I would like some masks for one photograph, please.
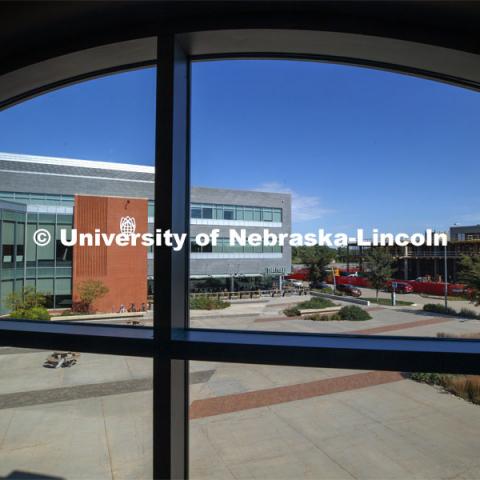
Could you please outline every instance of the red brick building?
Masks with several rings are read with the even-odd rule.
[[[140,245],[119,246],[114,242],[110,247],[103,244],[99,246],[73,246],[73,302],[79,301],[78,288],[84,280],[100,280],[108,287],[109,291],[107,295],[97,301],[94,305],[95,310],[101,312],[118,312],[122,304],[128,309],[132,303],[137,309],[141,308],[142,303],[147,303],[147,247]],[[133,218],[135,223],[135,232],[140,234],[148,232],[148,199],[97,196],[75,195],[74,220],[74,227],[78,233],[95,233],[95,229],[107,234],[116,234],[121,233],[121,221],[127,217]]]

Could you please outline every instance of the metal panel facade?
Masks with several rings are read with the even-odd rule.
[[[147,166],[67,159],[4,153],[0,153],[0,196],[12,201],[26,203],[30,209],[42,210],[45,214],[54,208],[56,215],[73,203],[73,194],[117,197],[146,198],[153,202],[154,196],[154,168]],[[226,189],[202,188],[192,187],[191,192],[191,204],[224,205],[258,208],[281,209],[281,221],[258,222],[219,220],[213,219],[199,222],[193,219],[190,228],[190,238],[201,232],[209,233],[215,228],[219,228],[222,239],[228,237],[230,229],[246,229],[247,235],[251,233],[262,233],[266,229],[273,233],[291,233],[291,199],[289,194]],[[196,278],[221,277],[257,277],[262,275],[277,276],[283,273],[289,273],[291,269],[291,248],[287,245],[275,252],[247,253],[243,252],[225,253],[192,253],[190,260],[190,275]],[[148,265],[148,278],[153,278],[153,255],[149,254]],[[149,230],[153,232],[153,212],[149,211]],[[10,193],[16,193],[15,198],[7,198]],[[29,196],[16,194],[30,194]]]

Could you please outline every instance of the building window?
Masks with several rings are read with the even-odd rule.
[[[202,210],[202,218],[207,219],[212,219],[213,217],[213,208],[209,207],[203,207]]]
[[[4,266],[11,266],[13,263],[13,248],[14,248],[13,244],[6,244],[8,245],[3,245],[3,252],[2,259]]]
[[[148,217],[154,217],[154,204],[153,202],[149,202],[148,205]]]
[[[14,262],[14,256],[15,222],[6,222],[4,221],[2,225],[2,263],[4,267],[12,267]]]
[[[195,240],[192,239],[190,243],[190,248],[192,253],[199,253],[202,251],[201,246],[196,243]]]
[[[72,258],[72,251],[71,247],[66,246],[62,244],[60,240],[56,240],[56,260],[58,265],[58,263],[67,262],[71,262]]]
[[[50,266],[54,267],[55,255],[55,242],[51,241],[50,243],[37,249],[38,255],[38,264],[45,267]],[[55,226],[52,224],[40,224],[39,227],[44,229],[48,231],[53,241],[55,237]],[[48,221],[49,217],[44,219]],[[45,218],[50,216],[45,215]]]
[[[226,220],[234,220],[234,210],[232,209],[224,208],[223,214],[223,218]]]
[[[253,210],[252,208],[245,208],[244,213],[244,220],[247,221],[253,221],[254,217]]]
[[[255,246],[247,245],[243,246],[236,244],[231,246],[229,238],[221,237],[217,239],[216,245],[208,244],[202,247],[197,244],[194,239],[191,239],[190,244],[192,253],[283,253],[283,247],[279,246],[262,246],[264,245]]]
[[[190,211],[192,219],[213,219],[233,221],[249,221],[282,222],[282,209],[269,207],[252,207],[232,205],[204,204],[192,204]]]
[[[272,210],[268,209],[264,209],[263,212],[263,221],[269,221],[269,222],[273,221],[273,215]]]
[[[192,205],[191,210],[191,218],[198,218],[198,219],[202,218],[202,209],[199,207],[193,207]]]
[[[24,245],[16,245],[16,260],[17,266],[21,266],[19,264],[23,263],[24,257]]]

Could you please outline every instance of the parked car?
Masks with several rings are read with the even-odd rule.
[[[296,288],[303,288],[304,286],[304,285],[303,281],[295,279],[285,279],[284,281],[284,285]]]
[[[362,293],[360,289],[354,286],[346,284],[339,284],[341,285],[336,285],[336,290],[345,294],[346,295],[354,297],[359,297],[363,294]]]
[[[396,293],[406,294],[409,293],[413,293],[414,291],[413,287],[408,283],[404,282],[394,282],[396,283],[396,287],[395,289]],[[393,288],[393,282],[392,282],[387,286],[387,291],[392,292]]]
[[[310,288],[315,289],[331,289],[332,287],[332,286],[325,282],[317,281],[312,281],[314,282],[310,282]]]

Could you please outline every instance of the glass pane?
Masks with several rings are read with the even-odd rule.
[[[273,219],[273,214],[271,209],[263,209],[262,214],[263,218],[263,221],[272,221]]]
[[[2,229],[2,242],[5,244],[14,244],[15,223],[11,222],[3,222]]]
[[[213,217],[213,209],[210,207],[203,207],[202,210],[202,218],[208,219],[212,219]]]
[[[99,321],[135,325],[152,324],[151,314],[153,282],[153,241],[156,68],[144,68],[82,82],[59,89],[0,112],[0,153],[0,164],[0,190],[22,204],[6,208],[0,205],[0,219],[11,224],[0,237],[0,252],[3,264],[14,270],[9,277],[17,279],[44,303],[53,319],[66,316],[73,321]],[[16,236],[11,229],[14,220],[17,226]],[[9,310],[4,304],[1,312]]]
[[[22,266],[19,264],[22,264],[24,260],[24,246],[23,244],[21,245],[16,245],[16,259],[17,267]]]
[[[54,241],[50,241],[48,244],[38,249],[38,257],[39,261],[45,260],[49,260],[53,262],[55,254],[55,245]],[[54,225],[46,224],[39,224],[39,229],[43,229],[43,230],[47,231],[50,236],[50,238],[55,239],[55,229]]]
[[[152,361],[147,359],[68,352],[58,352],[2,347],[0,351],[0,435],[2,439],[0,446],[0,478],[71,479],[101,479],[123,478],[143,480],[152,477]]]
[[[199,207],[192,207],[191,210],[191,218],[202,218],[202,209]]]
[[[57,278],[55,281],[55,293],[58,295],[71,295],[71,279],[69,278]]]
[[[24,244],[25,228],[25,224],[23,223],[17,223],[16,228],[16,241],[17,245],[22,245]]]
[[[199,362],[190,362],[190,477],[194,479],[229,478],[345,480],[355,478],[369,479],[446,478],[478,478],[480,474],[476,449],[480,417],[480,407],[460,398],[466,383],[463,376],[444,376],[443,381],[457,390],[455,395],[443,388],[425,383],[420,375],[411,376],[397,372],[364,371]],[[480,377],[469,378],[478,385]]]
[[[216,204],[216,216],[209,229],[223,245],[192,255],[189,268],[196,295],[214,293],[217,299],[195,301],[190,317],[194,326],[250,328],[265,330],[349,333],[387,333],[397,335],[441,335],[472,336],[480,330],[480,230],[474,180],[480,173],[480,164],[474,160],[480,145],[477,129],[480,98],[478,92],[403,74],[329,63],[282,60],[239,59],[192,63],[191,154],[191,200],[206,205]],[[192,224],[190,235],[205,234],[205,225]],[[438,186],[444,184],[448,176],[448,195],[439,195]],[[225,169],[226,161],[236,169]],[[217,131],[223,132],[219,143]]]
[[[150,217],[154,217],[154,204],[150,202],[149,201],[148,208],[148,216]]]
[[[233,209],[225,208],[224,206],[224,212],[223,210],[224,218],[224,219],[229,220],[233,220],[234,218],[234,211]]]
[[[0,313],[4,314],[10,310],[7,306],[9,296],[13,293],[14,287],[14,281],[7,279],[5,273],[10,273],[10,270],[4,270],[0,276],[0,298],[1,302],[0,307]],[[11,276],[8,277],[11,278]]]
[[[245,208],[244,213],[244,219],[248,221],[252,221],[253,219],[253,209],[249,208]]]
[[[282,221],[282,217],[281,210],[274,210],[273,213],[273,221],[276,222],[280,222]]]

